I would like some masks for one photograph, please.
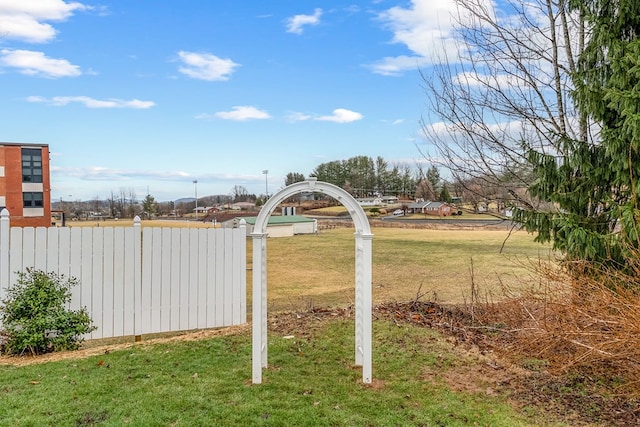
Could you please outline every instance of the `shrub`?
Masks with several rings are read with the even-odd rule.
[[[63,275],[29,268],[26,272],[18,272],[18,281],[7,289],[7,297],[0,308],[0,317],[4,326],[5,342],[3,346],[3,352],[10,354],[22,354],[28,352],[34,355],[55,351],[77,349],[82,341],[82,335],[96,330],[85,308],[75,311],[68,309],[67,305],[71,299],[71,287],[77,285],[78,281],[74,278],[65,279]]]
[[[640,252],[636,249],[634,260],[629,262],[629,273],[600,264],[588,263],[559,264],[554,262],[540,262],[532,267],[540,282],[537,287],[518,291],[519,295],[513,295],[485,312],[482,320],[485,324],[499,322],[507,325],[504,329],[508,334],[508,350],[514,354],[542,360],[549,364],[544,368],[557,375],[572,374],[614,385],[617,394],[629,393],[638,398],[640,394],[637,387],[640,374],[640,282]]]

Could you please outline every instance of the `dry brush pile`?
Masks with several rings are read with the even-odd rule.
[[[542,263],[536,266],[542,281],[536,289],[530,289],[484,312],[483,324],[494,323],[504,325],[508,349],[514,354],[526,355],[547,361],[549,370],[557,374],[576,372],[602,379],[607,379],[615,383],[618,392],[635,394],[639,392],[638,383],[640,376],[640,268],[630,268],[626,272],[605,268],[584,267],[579,274],[569,272],[556,264]]]

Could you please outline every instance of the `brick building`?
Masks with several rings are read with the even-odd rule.
[[[0,142],[0,211],[5,207],[9,210],[11,226],[51,226],[51,208],[49,154],[48,145],[38,144],[28,144]]]

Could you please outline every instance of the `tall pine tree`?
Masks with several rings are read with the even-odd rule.
[[[555,248],[566,254],[568,260],[596,261],[623,267],[627,258],[639,247],[640,193],[640,39],[640,0],[569,0],[569,8],[586,23],[586,34],[575,35],[587,41],[572,78],[574,86],[573,98],[579,111],[583,134],[577,139],[562,138],[559,152],[549,153],[529,151],[528,159],[533,166],[537,179],[529,189],[532,195],[549,202],[556,208],[545,212],[519,210],[515,217],[530,231],[538,233],[537,240],[553,242]],[[585,126],[592,121],[598,126]]]

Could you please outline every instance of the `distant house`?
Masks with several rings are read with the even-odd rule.
[[[428,215],[439,216],[447,216],[452,215],[453,211],[452,207],[448,204],[444,202],[428,201],[418,201],[420,202],[415,202],[408,205],[408,208],[411,213],[420,213]]]
[[[256,206],[255,207],[255,203],[251,202],[236,202],[238,203],[234,203],[229,207],[233,210],[254,210]]]
[[[386,204],[395,204],[399,203],[399,198],[396,196],[382,196],[381,198],[383,203]]]
[[[363,198],[357,198],[356,200],[360,205],[361,206],[365,207],[372,206],[382,206],[383,204],[382,198],[378,197],[365,197]]]
[[[291,215],[281,216],[271,215],[268,221],[266,232],[269,237],[285,237],[300,234],[310,234],[317,233],[317,220],[299,215]],[[257,217],[253,216],[251,217],[238,217],[222,222],[222,228],[234,228],[238,226],[241,219],[245,219],[247,226],[246,230],[248,235],[253,232]]]
[[[200,207],[200,206],[194,209],[193,210],[194,213],[203,214],[204,214],[208,213],[210,209],[213,209],[210,207]]]
[[[356,200],[360,205],[364,207],[371,206],[385,206],[389,204],[397,204],[399,201],[398,197],[394,196],[377,196],[375,197],[369,197],[357,198]]]

